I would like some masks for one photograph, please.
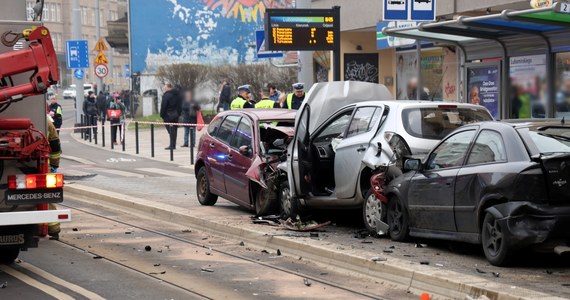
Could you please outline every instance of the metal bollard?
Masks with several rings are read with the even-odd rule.
[[[110,126],[111,130],[111,149],[114,149],[113,132],[113,126],[114,126],[111,122]],[[115,137],[116,139],[116,135],[115,133]]]
[[[89,127],[88,129],[89,133],[89,137],[88,138],[90,143],[92,142],[93,134],[95,130],[93,128]],[[88,115],[87,118],[88,126],[92,126],[93,115]]]
[[[126,135],[123,134],[123,130],[125,130],[127,129],[123,127],[127,125],[124,122],[119,128],[121,129],[120,132],[122,139],[122,151],[125,152],[125,147]]]
[[[83,127],[84,125],[84,116],[82,113],[80,116],[80,126]],[[80,131],[81,135],[81,139],[84,139],[84,128],[81,128]]]
[[[135,138],[136,150],[136,154],[139,154],[139,133],[138,122],[135,122]]]
[[[98,132],[100,131],[96,130],[96,132],[94,134],[94,144],[97,145],[98,143]],[[97,118],[96,116],[92,117],[94,118],[95,122],[94,122],[96,127],[94,128],[97,129],[98,129],[98,123]]]
[[[195,137],[195,132],[196,128],[192,129],[194,130],[190,130],[191,135],[190,146],[190,155],[191,165],[194,165],[194,155],[195,141],[194,143]]]
[[[102,130],[101,128],[102,132],[101,132],[102,134],[102,147],[105,147],[105,127],[106,126],[102,125]]]
[[[151,132],[151,157],[154,157],[155,156],[154,141],[154,124],[149,125],[151,126]]]

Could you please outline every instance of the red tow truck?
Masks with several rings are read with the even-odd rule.
[[[0,262],[5,263],[13,262],[22,250],[38,247],[39,238],[47,236],[47,224],[53,222],[68,222],[71,218],[70,210],[48,210],[48,203],[58,203],[63,201],[63,174],[49,173],[49,163],[50,145],[47,138],[46,91],[59,80],[59,74],[57,58],[48,29],[39,23],[10,21],[0,22]]]

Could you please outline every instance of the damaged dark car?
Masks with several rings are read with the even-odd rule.
[[[524,248],[552,245],[549,249],[558,253],[565,248],[570,236],[570,185],[570,127],[551,122],[543,122],[514,124],[501,122],[483,122],[458,128],[436,146],[423,160],[413,159],[406,160],[404,167],[408,172],[393,180],[386,189],[386,195],[389,199],[387,214],[390,238],[397,241],[403,241],[409,236],[459,241],[482,245],[485,256],[491,264],[499,266],[507,265],[515,252]]]

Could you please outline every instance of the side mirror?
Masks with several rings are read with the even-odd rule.
[[[421,160],[417,159],[407,159],[404,164],[403,170],[404,172],[413,171],[419,171],[420,169],[421,164]]]
[[[284,139],[277,139],[273,142],[273,146],[280,148],[281,147],[284,145],[285,145],[285,143]]]
[[[246,145],[244,145],[239,147],[239,153],[243,155],[248,157],[251,156],[252,152],[250,146]]]

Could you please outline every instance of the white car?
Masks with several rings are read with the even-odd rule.
[[[63,95],[64,99],[75,99],[76,97],[76,86],[77,85],[73,84],[68,87],[68,88],[64,90]],[[84,84],[84,94],[85,98],[87,96],[89,91],[93,91],[94,93],[94,88],[92,84]]]
[[[289,143],[287,168],[288,182],[282,187],[281,204],[283,215],[293,217],[303,208],[324,209],[343,209],[362,208],[366,227],[372,232],[376,227],[376,216],[384,214],[371,188],[370,180],[380,167],[391,166],[387,173],[401,173],[401,162],[405,156],[425,154],[450,132],[456,128],[468,123],[494,120],[486,107],[462,103],[451,103],[420,101],[393,101],[390,93],[383,85],[360,82],[342,82],[318,83],[312,87],[297,114],[294,139]]]

